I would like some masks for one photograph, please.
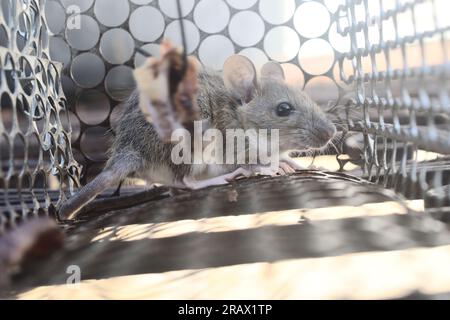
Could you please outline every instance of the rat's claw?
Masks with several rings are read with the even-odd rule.
[[[239,168],[234,171],[230,173],[219,176],[213,178],[202,180],[195,180],[195,178],[191,176],[186,176],[183,178],[183,182],[186,188],[194,190],[205,188],[211,186],[226,185],[231,181],[241,176],[248,177],[253,173],[243,168]]]
[[[269,167],[263,166],[256,168],[256,171],[259,175],[268,176],[274,177],[278,175],[279,169],[280,168]]]
[[[285,162],[280,162],[280,171],[282,171],[281,175],[292,174],[290,173],[295,173],[295,168],[294,168],[289,164]]]
[[[298,170],[305,170],[305,168],[299,164],[294,160],[291,158],[287,156],[286,157],[282,157],[280,160],[280,164],[283,163],[288,164],[294,172]]]
[[[287,161],[283,159],[279,161],[279,163],[278,167],[259,167],[257,171],[260,175],[264,175],[274,177],[278,176],[282,176],[290,174],[295,173],[298,168],[304,169],[302,167],[298,165],[294,160]]]
[[[229,183],[237,178],[242,176],[247,178],[251,176],[252,174],[251,172],[241,167],[229,174],[225,175],[227,177],[225,178]]]

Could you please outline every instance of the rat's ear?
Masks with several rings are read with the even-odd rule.
[[[204,70],[204,68],[202,64],[198,59],[198,58],[192,55],[189,55],[187,59],[188,59],[189,62],[193,64],[198,71],[200,71]]]
[[[279,63],[273,61],[269,61],[262,66],[261,73],[261,78],[268,78],[283,81],[285,80],[285,77],[283,69]]]
[[[225,86],[232,94],[236,98],[246,103],[248,103],[253,97],[255,93],[257,84],[256,70],[252,62],[246,57],[239,55],[233,55],[225,61],[223,69],[223,78]]]

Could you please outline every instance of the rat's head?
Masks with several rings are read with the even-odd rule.
[[[317,104],[306,94],[302,91],[285,83],[283,70],[279,64],[274,62],[269,62],[262,67],[260,79],[257,80],[255,69],[251,61],[242,56],[236,55],[229,58],[224,65],[223,76],[225,85],[231,94],[242,103],[237,112],[243,125],[246,129],[279,129],[279,139],[280,151],[318,149],[327,145],[336,133],[336,128]]]

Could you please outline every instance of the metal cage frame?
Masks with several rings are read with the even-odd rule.
[[[50,60],[48,46],[49,31],[43,11],[45,0],[6,1],[1,2],[0,19],[1,40],[0,47],[0,83],[1,105],[0,136],[1,145],[0,166],[1,197],[0,234],[9,226],[13,226],[20,220],[35,216],[52,214],[51,208],[56,206],[67,197],[64,192],[68,189],[73,191],[79,184],[81,168],[73,157],[70,141],[72,132],[66,106],[66,101],[61,82],[61,64]]]

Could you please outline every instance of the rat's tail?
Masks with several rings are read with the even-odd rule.
[[[110,170],[106,170],[101,172],[98,176],[86,185],[80,190],[72,197],[65,202],[61,207],[59,211],[59,218],[62,220],[66,220],[73,219],[82,208],[87,204],[93,200],[96,196],[107,188],[115,184],[120,182],[115,174]]]
[[[95,199],[96,196],[106,189],[118,184],[130,174],[131,172],[136,171],[138,165],[138,161],[129,155],[122,158],[116,155],[114,161],[109,161],[105,168],[97,177],[87,184],[72,197],[65,202],[61,207],[59,211],[59,218],[62,220],[67,220],[75,218],[79,211],[90,202]]]

